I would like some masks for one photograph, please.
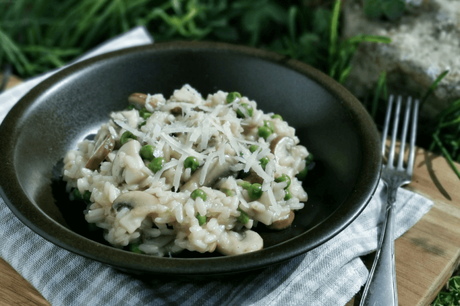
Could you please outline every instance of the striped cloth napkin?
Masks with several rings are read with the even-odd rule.
[[[309,252],[283,263],[235,280],[222,279],[203,282],[193,282],[183,279],[172,281],[165,281],[153,276],[148,280],[125,274],[98,262],[90,260],[57,247],[32,231],[19,221],[0,197],[0,256],[5,260],[27,280],[53,305],[233,305],[307,305],[336,306],[346,304],[360,289],[366,282],[368,271],[359,257],[369,253],[376,249],[382,210],[386,201],[386,193],[384,185],[380,183],[374,197],[360,216],[342,232],[328,242]],[[400,236],[416,223],[431,207],[434,203],[419,195],[400,188],[396,205],[396,237]],[[144,28],[138,27],[102,45],[78,60],[82,60],[99,54],[127,47],[152,43],[152,39]],[[55,72],[54,71],[30,80],[0,95],[0,123],[15,103],[34,86]]]

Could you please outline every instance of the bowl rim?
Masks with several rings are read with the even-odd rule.
[[[304,233],[287,241],[256,252],[233,256],[201,258],[159,258],[148,255],[131,253],[98,243],[75,233],[56,222],[34,205],[23,190],[16,176],[14,162],[0,164],[0,194],[8,206],[20,221],[45,239],[60,247],[77,254],[130,272],[177,275],[215,275],[230,274],[263,268],[287,260],[311,250],[326,242],[347,227],[366,207],[376,190],[380,177],[381,162],[380,145],[377,129],[364,107],[350,92],[337,82],[320,71],[306,64],[273,52],[250,47],[216,42],[193,42],[175,41],[128,48],[103,54],[74,64],[56,73],[40,83],[23,96],[9,112],[0,126],[0,133],[3,143],[0,147],[0,156],[14,156],[16,133],[21,124],[21,120],[35,100],[45,93],[57,83],[95,63],[140,52],[189,51],[204,51],[237,53],[276,63],[296,71],[318,83],[344,105],[352,118],[363,144],[363,161],[354,190],[346,201],[326,220]],[[316,233],[323,233],[314,239]],[[40,214],[45,218],[36,218]],[[56,232],[61,234],[56,239]]]

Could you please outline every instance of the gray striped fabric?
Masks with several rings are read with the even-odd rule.
[[[153,277],[149,280],[143,280],[117,271],[109,267],[66,251],[48,242],[23,225],[12,213],[1,198],[0,201],[0,256],[9,263],[27,280],[53,305],[223,305],[261,305],[265,306],[286,305],[344,305],[358,292],[366,280],[368,272],[359,257],[376,249],[379,223],[382,208],[386,198],[385,189],[381,183],[373,199],[363,213],[346,229],[330,241],[308,253],[276,266],[257,272],[236,281],[223,279],[206,282],[192,282],[182,279],[166,282]],[[421,218],[431,207],[433,203],[417,194],[402,189],[398,192],[396,234],[399,237]],[[102,46],[103,52],[130,46],[151,43],[151,39],[143,28],[137,28]],[[22,95],[45,77],[37,78],[0,95],[0,121]]]

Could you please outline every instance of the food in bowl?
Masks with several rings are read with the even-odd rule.
[[[289,227],[294,218],[294,211],[303,208],[307,197],[301,181],[306,172],[312,155],[300,144],[295,132],[280,116],[257,109],[257,104],[236,92],[227,93],[222,90],[204,97],[188,84],[180,89],[176,90],[167,101],[162,94],[148,94],[134,93],[128,99],[130,106],[124,110],[111,113],[109,122],[102,125],[93,140],[84,140],[78,144],[78,150],[70,150],[64,158],[63,177],[72,199],[85,200],[88,204],[84,214],[86,221],[104,230],[104,238],[113,246],[156,256],[171,255],[185,250],[203,252],[217,252],[226,255],[235,255],[263,249],[263,241],[260,235],[252,229],[260,222],[273,229],[278,230]]]

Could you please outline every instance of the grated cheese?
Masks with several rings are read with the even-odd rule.
[[[173,185],[175,189],[176,193],[179,190],[180,182],[184,166],[184,162],[187,156],[186,155],[182,155],[178,162],[178,163],[174,177]]]
[[[223,132],[227,138],[230,143],[231,146],[235,151],[238,156],[241,151],[240,146],[233,135],[230,129],[230,125],[229,122],[227,122],[221,127],[223,128]]]
[[[193,149],[185,147],[184,145],[179,142],[175,140],[170,136],[162,132],[160,136],[163,139],[174,149],[180,153],[185,155],[190,156],[190,155],[196,157],[199,161],[201,160],[205,160],[206,156],[193,150]]]
[[[199,180],[200,185],[203,185],[206,178],[207,173],[210,165],[212,161],[216,156],[217,158],[217,153],[213,153],[209,155],[206,161],[203,166],[200,177],[200,182]]]
[[[163,168],[155,173],[154,178],[155,181],[159,180],[162,174],[167,170],[171,168],[172,168],[178,164],[178,161],[176,160],[172,160],[164,165]]]

